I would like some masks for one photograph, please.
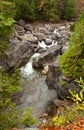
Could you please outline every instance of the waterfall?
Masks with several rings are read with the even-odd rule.
[[[21,67],[20,71],[21,69],[21,74],[24,76],[28,76],[32,74],[33,74],[34,70],[35,71],[32,65],[34,58],[38,57],[40,54],[38,53],[34,53],[36,54],[33,54],[28,62],[25,66]]]

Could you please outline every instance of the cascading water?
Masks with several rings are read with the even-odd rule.
[[[39,56],[40,54],[39,53],[35,53],[34,55],[33,53],[33,57],[32,55],[29,61],[25,66],[21,67],[21,73],[23,77],[26,76],[28,76],[34,73],[35,71],[32,65],[34,58]]]

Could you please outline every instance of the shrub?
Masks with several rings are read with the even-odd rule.
[[[37,17],[36,15],[38,14],[36,14],[37,8],[36,10],[37,4],[37,0],[31,0],[33,1],[27,0],[18,0],[20,1],[16,0],[15,0],[16,10],[16,17],[15,15],[16,19],[18,19],[23,18],[24,20],[29,21],[35,21]]]
[[[22,115],[21,122],[21,123],[26,125],[28,128],[30,125],[37,124],[38,124],[38,122],[34,116],[32,114],[32,107],[30,107],[24,111]]]
[[[68,49],[60,58],[60,65],[62,69],[64,74],[68,77],[77,78],[82,77],[84,80],[84,18],[83,18],[79,20],[75,27],[75,31],[73,33],[70,40],[70,44]]]
[[[21,18],[27,21],[43,20],[44,21],[57,21],[62,18],[63,19],[70,19],[74,17],[75,17],[76,13],[76,3],[75,1],[77,0],[30,0],[32,1],[28,0],[14,0],[13,3],[15,2],[16,17],[15,15],[15,17],[17,20]],[[10,1],[12,0],[8,0]]]
[[[17,120],[17,111],[14,110],[15,106],[15,103],[13,101],[13,95],[19,91],[20,87],[20,77],[18,71],[17,71],[14,73],[10,75],[6,73],[5,72],[0,70],[0,130],[1,130],[12,127],[16,125],[18,121]]]
[[[0,57],[2,57],[4,53],[5,49],[6,50],[8,46],[7,42],[8,44],[8,40],[11,33],[13,29],[14,23],[16,21],[14,21],[12,13],[11,12],[13,11],[10,11],[12,7],[12,3],[3,1],[0,3],[0,8],[1,6],[0,11]]]
[[[64,0],[63,5],[63,7],[61,11],[61,18],[63,19],[67,19],[68,20],[72,18],[77,17],[77,7],[76,0]]]
[[[39,18],[44,20],[47,21],[55,21],[59,19],[58,16],[58,3],[57,5],[58,0],[44,0],[46,1],[42,0],[39,2],[38,10],[39,12]]]

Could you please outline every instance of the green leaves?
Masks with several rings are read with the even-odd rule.
[[[0,16],[0,20],[4,20],[4,18],[1,14]]]
[[[54,116],[52,119],[53,124],[56,126],[62,126],[66,121],[66,120],[64,116],[60,115],[61,116]]]
[[[15,9],[12,8],[13,6],[11,2],[8,2],[3,0],[2,2],[1,0],[0,6],[3,8],[0,8],[0,57],[2,57],[3,56],[5,51],[8,47],[8,43],[7,45],[8,42],[8,39],[13,29],[15,21],[13,18],[14,16],[14,11],[13,10]]]
[[[29,126],[33,124],[38,124],[38,122],[34,116],[32,116],[32,112],[33,108],[31,107],[30,107],[24,111],[22,115],[21,122],[27,126]]]
[[[72,18],[75,18],[77,15],[77,7],[76,0],[65,0],[64,3],[64,9],[62,13],[62,16],[60,16],[64,19],[67,19],[68,20]]]
[[[6,22],[5,20],[3,23],[5,27],[6,26],[9,27],[13,25],[14,22],[15,24],[15,20],[12,18],[8,18]]]
[[[13,95],[19,91],[20,89],[20,78],[19,71],[17,71],[14,73],[10,75],[10,74],[3,72],[5,71],[0,71],[0,124],[1,122],[0,127],[1,128],[3,129],[8,127],[8,128],[14,124],[14,121],[17,116],[15,118],[11,117],[17,112],[14,110],[15,106],[15,103],[13,101]],[[11,114],[12,112],[12,116]]]
[[[75,27],[75,31],[73,32],[71,36],[70,43],[68,50],[61,56],[60,57],[60,65],[63,71],[63,72],[67,77],[76,78],[82,77],[84,80],[84,18],[82,18],[82,19],[78,21]]]

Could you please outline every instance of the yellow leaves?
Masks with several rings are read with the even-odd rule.
[[[77,110],[79,110],[84,111],[84,103],[80,104],[77,104],[75,108]]]
[[[80,88],[80,92],[79,93],[75,93],[70,90],[69,91],[72,97],[71,99],[77,103],[80,102],[82,103],[84,100],[84,82],[82,78],[80,76],[80,80],[77,79],[75,80],[78,84]]]
[[[60,115],[61,116],[56,116],[52,118],[52,122],[53,122],[55,126],[60,126],[64,123],[65,123],[66,120],[64,116]]]
[[[82,101],[81,97],[77,94],[75,95],[73,96],[75,96],[75,100],[81,102],[82,102]]]

